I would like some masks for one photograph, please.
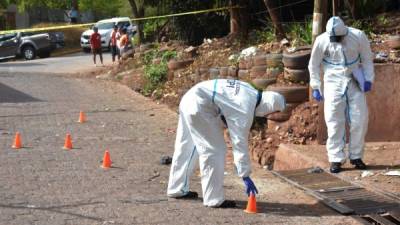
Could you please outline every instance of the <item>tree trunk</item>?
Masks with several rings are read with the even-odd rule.
[[[271,0],[264,0],[264,2],[267,8],[273,24],[275,28],[277,37],[279,40],[285,38],[286,38],[286,36],[280,20],[279,12],[275,9],[274,8],[273,1]]]
[[[137,5],[135,0],[129,0],[130,6],[131,4],[132,13],[134,18],[140,18],[144,16],[144,9],[143,2],[138,4]],[[139,46],[143,41],[144,36],[142,26],[142,21],[135,21],[136,25],[138,42]]]
[[[356,8],[356,0],[346,0],[345,2],[346,4],[348,9],[349,9],[353,19],[358,19],[358,14]]]
[[[230,10],[230,35],[232,36],[236,36],[240,35],[243,38],[247,37],[248,32],[248,28],[249,16],[247,11],[248,1],[246,0],[231,0],[230,3],[231,6],[238,6],[241,8],[235,8]]]
[[[240,16],[239,9],[237,8],[234,8],[230,9],[230,35],[236,36],[240,31]],[[231,2],[230,6],[236,6],[238,2],[237,0],[231,0]]]
[[[239,0],[239,5],[241,8],[239,9],[240,23],[240,31],[242,35],[242,38],[247,38],[249,29],[249,25],[250,17],[248,11],[249,1],[247,0]]]

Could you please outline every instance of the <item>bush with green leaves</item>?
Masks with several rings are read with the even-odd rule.
[[[167,80],[167,76],[168,70],[167,64],[169,60],[176,57],[177,55],[176,51],[163,51],[161,52],[157,49],[152,49],[145,54],[143,58],[143,62],[145,63],[144,75],[145,83],[143,90],[143,95],[149,95],[153,93],[157,89],[161,87],[163,83]],[[161,63],[153,64],[153,60],[158,58],[161,59]]]
[[[259,30],[255,31],[256,43],[260,43],[271,42],[275,41],[276,39],[275,29],[271,25],[261,30]]]
[[[292,40],[293,45],[297,46],[304,45],[310,45],[312,42],[312,23],[311,19],[304,22],[306,23],[292,23],[287,26],[287,29],[288,35]]]
[[[143,91],[144,95],[149,95],[155,90],[158,88],[166,81],[168,69],[167,64],[162,62],[163,63],[157,64],[151,64],[145,67],[144,76],[144,77],[146,81]]]

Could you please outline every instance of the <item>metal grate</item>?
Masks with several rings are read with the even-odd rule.
[[[272,171],[273,174],[295,186],[303,190],[310,195],[316,198],[326,205],[344,215],[354,215],[358,220],[364,224],[389,225],[400,225],[400,205],[398,201],[380,193],[376,193],[359,186],[353,184],[323,171],[316,173],[312,173],[310,169],[297,169],[299,170],[278,171]]]

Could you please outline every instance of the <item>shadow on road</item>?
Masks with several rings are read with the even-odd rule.
[[[16,103],[33,102],[37,102],[42,100],[40,100],[35,98],[18,90],[15,89],[4,84],[0,83],[0,103]]]

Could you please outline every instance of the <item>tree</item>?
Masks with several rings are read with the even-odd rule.
[[[46,7],[54,9],[58,9],[67,8],[68,4],[71,1],[69,0],[17,0],[16,3],[19,9],[19,10],[24,11],[30,8],[37,7]]]
[[[122,0],[111,0],[113,1],[107,0],[76,0],[78,3],[78,8],[81,10],[92,10],[94,13],[100,17],[118,16],[118,13],[120,8],[122,4]]]
[[[272,0],[264,0],[264,2],[267,8],[273,24],[275,28],[278,39],[282,39],[286,37],[284,30],[281,23],[280,22],[280,16],[279,12],[275,9],[274,10],[274,5]]]
[[[122,0],[112,0],[114,1],[106,0],[21,0],[15,1],[20,11],[24,11],[30,8],[40,7],[44,7],[52,9],[70,9],[72,6],[77,9],[86,10],[91,10],[97,14],[104,16],[114,16],[118,14],[118,11],[121,6]],[[13,1],[11,0],[0,0],[1,1]]]
[[[248,28],[249,16],[247,11],[247,7],[249,3],[247,0],[230,0],[230,6],[238,6],[241,8],[234,8],[230,10],[230,35],[235,36],[240,35],[244,38],[246,37],[248,32]]]
[[[144,0],[129,0],[129,3],[131,7],[133,16],[135,18],[140,18],[144,17],[145,12],[144,7]],[[142,21],[136,21],[137,29],[137,36],[138,44],[141,44],[143,40],[144,36],[143,32]]]

